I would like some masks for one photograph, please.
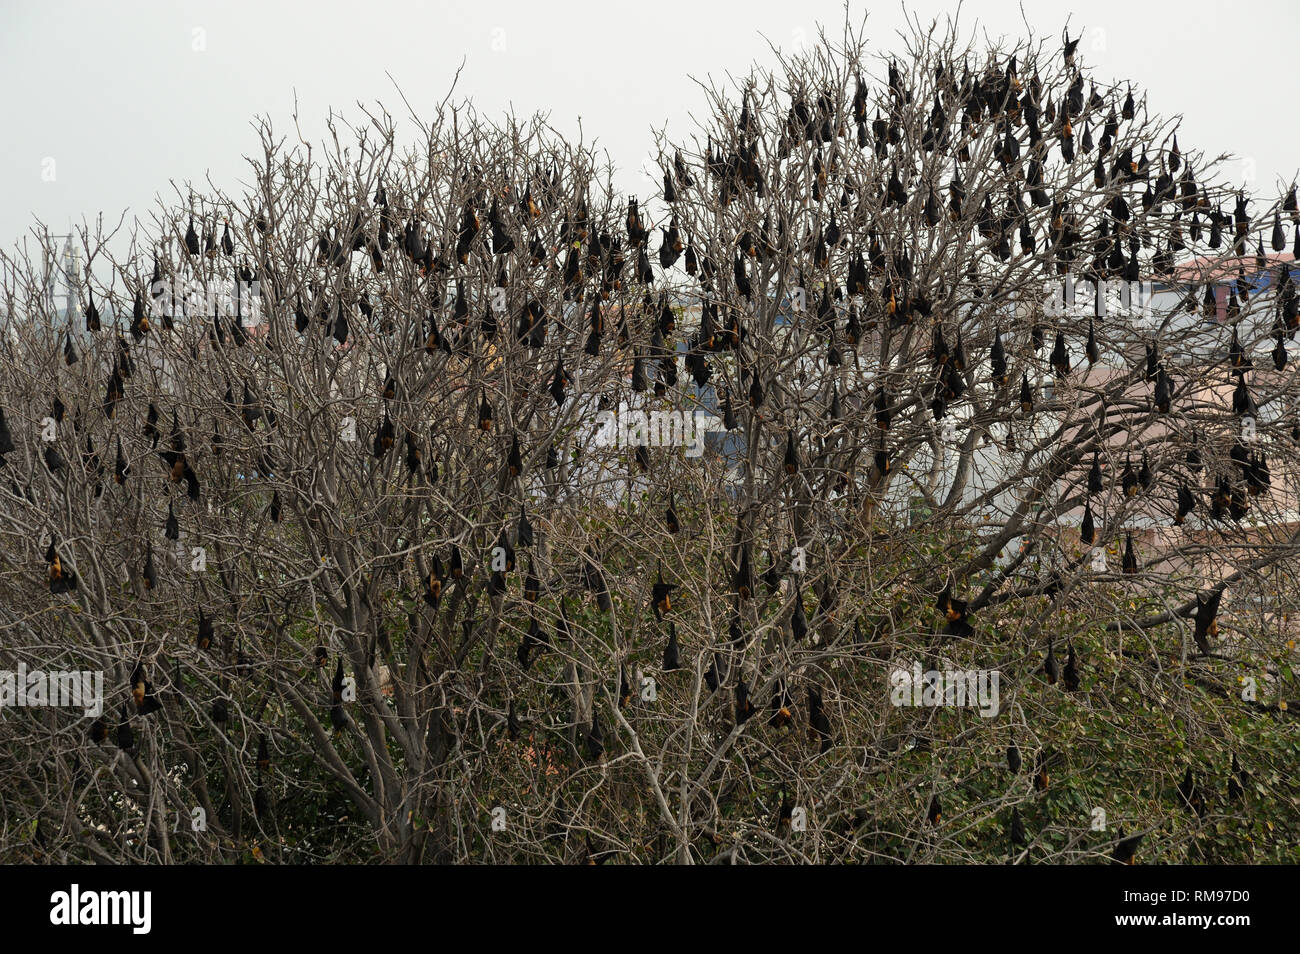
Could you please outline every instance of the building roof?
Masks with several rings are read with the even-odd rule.
[[[1272,276],[1272,269],[1277,265],[1294,261],[1294,254],[1285,251],[1265,254],[1264,258],[1268,267],[1260,270],[1258,257],[1254,254],[1237,257],[1208,256],[1196,258],[1176,266],[1173,275],[1173,283],[1190,284],[1203,284],[1207,282],[1235,281],[1243,272],[1253,288],[1267,288]]]

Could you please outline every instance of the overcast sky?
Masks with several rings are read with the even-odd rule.
[[[454,0],[432,3],[243,0],[215,2],[65,2],[61,0],[0,0],[0,245],[9,248],[40,219],[58,233],[102,211],[113,222],[124,210],[145,215],[170,181],[211,179],[228,191],[247,179],[244,155],[256,151],[250,119],[266,114],[280,130],[289,131],[295,89],[308,136],[318,139],[329,106],[358,117],[355,102],[382,102],[396,114],[402,110],[388,70],[419,113],[430,114],[464,59],[459,91],[490,117],[545,111],[560,131],[576,135],[578,119],[628,171],[620,184],[635,191],[655,125],[685,137],[705,100],[690,76],[721,76],[773,61],[767,41],[786,50],[814,35],[818,22],[837,34],[845,16],[841,0],[728,0],[722,3],[680,0],[635,4],[571,0],[555,3]],[[1038,33],[1058,36],[1068,16],[1072,35],[1084,34],[1079,50],[1101,76],[1129,79],[1148,90],[1153,111],[1185,116],[1181,144],[1240,157],[1241,176],[1272,188],[1278,177],[1290,182],[1300,164],[1300,142],[1294,104],[1300,77],[1300,5],[1290,2],[1082,0],[1074,3],[1024,0],[1025,14]],[[962,4],[961,23],[993,35],[1025,33],[1020,11],[1006,0]],[[905,22],[901,5],[873,6],[867,29],[873,49],[898,49],[895,32]],[[956,11],[956,3],[920,0],[907,8],[924,21]],[[855,1],[850,10],[855,22],[866,7]]]

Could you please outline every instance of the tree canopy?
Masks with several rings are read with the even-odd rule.
[[[1070,38],[977,44],[957,29],[917,29],[882,56],[854,26],[707,95],[708,112],[694,137],[650,131],[664,179],[653,196],[620,194],[607,157],[536,120],[492,122],[451,97],[405,146],[382,109],[310,146],[263,122],[246,195],[183,188],[117,259],[111,232],[83,228],[83,309],[71,325],[50,305],[44,260],[6,256],[0,396],[0,670],[103,672],[103,714],[8,704],[0,717],[0,858],[152,862],[1022,862],[1298,860],[1293,581],[1298,550],[1294,255],[1300,250],[1295,184],[1270,197],[1237,187],[1133,86],[1094,75]]]

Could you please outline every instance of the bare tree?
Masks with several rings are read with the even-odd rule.
[[[656,134],[664,188],[641,199],[616,194],[606,160],[537,121],[490,123],[449,99],[406,150],[382,110],[356,128],[335,117],[324,145],[291,144],[264,121],[249,195],[183,188],[118,262],[102,229],[81,236],[89,273],[83,323],[65,328],[51,311],[38,256],[6,258],[7,337],[0,344],[0,665],[105,673],[105,710],[94,722],[52,706],[4,715],[5,853],[19,857],[164,862],[222,859],[551,862],[1083,860],[1142,852],[1160,860],[1282,859],[1296,842],[1297,798],[1282,780],[1295,754],[1287,596],[1296,553],[1294,376],[1286,348],[1299,324],[1283,226],[1296,220],[1295,187],[1272,202],[1236,189],[1133,89],[1091,77],[1069,40],[977,47],[955,26],[913,28],[895,57],[870,57],[860,26],[727,87],[704,86],[711,113],[689,143]],[[980,674],[982,713],[927,691],[914,673]],[[1249,846],[1215,824],[1259,823]]]

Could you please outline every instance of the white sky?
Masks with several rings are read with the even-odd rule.
[[[726,0],[722,3],[676,0],[636,4],[571,0],[556,4],[451,0],[435,3],[234,0],[195,2],[0,0],[0,246],[9,248],[40,219],[57,233],[102,211],[113,222],[125,210],[147,216],[157,193],[172,194],[167,182],[211,179],[228,191],[246,178],[244,155],[256,150],[250,119],[266,113],[280,131],[289,132],[295,88],[307,137],[318,140],[330,105],[360,119],[355,102],[382,102],[397,116],[405,112],[385,71],[391,72],[417,111],[427,114],[444,95],[462,57],[466,61],[458,92],[490,117],[545,111],[560,131],[576,135],[578,118],[627,172],[619,183],[630,191],[646,187],[638,171],[652,144],[650,128],[668,122],[669,133],[685,139],[705,100],[690,76],[744,74],[752,62],[771,63],[767,40],[787,50],[822,24],[837,36],[845,14],[841,0]],[[1085,60],[1103,77],[1125,78],[1148,90],[1152,111],[1185,116],[1181,145],[1241,156],[1240,175],[1272,190],[1278,177],[1290,181],[1300,167],[1300,137],[1293,104],[1300,75],[1300,4],[1289,2],[1025,1],[1025,15],[1039,33],[1058,37],[1068,16]],[[960,21],[994,35],[1025,33],[1019,8],[1006,0],[964,3]],[[874,8],[867,26],[873,49],[897,50],[902,6]],[[923,23],[956,10],[956,3],[919,0],[908,7]],[[849,9],[856,23],[865,7],[855,1]],[[54,182],[42,178],[53,158]],[[198,29],[206,49],[195,50]]]

